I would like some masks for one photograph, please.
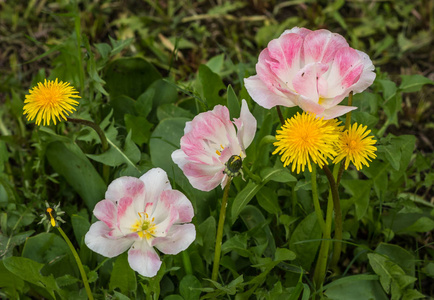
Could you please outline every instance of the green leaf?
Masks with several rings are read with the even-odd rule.
[[[390,100],[396,95],[397,89],[396,85],[393,81],[380,79],[376,81],[378,81],[382,87],[383,95],[383,97],[386,102]]]
[[[19,294],[23,292],[24,286],[24,281],[19,277],[14,274],[5,268],[3,261],[2,259],[0,262],[0,287],[3,292],[12,299],[20,299]]]
[[[399,299],[402,293],[401,289],[405,287],[399,285],[399,281],[396,279],[405,274],[405,272],[399,266],[380,254],[373,253],[369,253],[368,256],[369,262],[371,266],[375,272],[380,278],[380,282],[383,288],[388,294],[390,293],[392,299]]]
[[[106,88],[109,92],[111,98],[112,97],[123,95],[127,96],[133,99],[137,99],[153,82],[161,78],[160,74],[152,64],[141,58],[136,57],[134,58],[122,58],[115,60],[109,64],[105,73]],[[116,50],[113,48],[112,53]]]
[[[136,101],[130,97],[125,95],[115,95],[117,96],[112,96],[109,103],[110,105],[113,109],[113,114],[117,124],[124,124],[124,115],[127,114],[135,115],[136,110],[135,105],[136,107]]]
[[[292,176],[290,172],[287,168],[276,167],[274,168],[266,168],[260,171],[260,174],[263,180],[263,181],[267,182],[271,180],[272,181],[284,183],[291,182],[295,182],[298,180],[293,176]]]
[[[13,257],[15,256],[4,259],[3,261],[5,268],[12,273],[22,279],[46,290],[50,296],[54,299],[56,299],[54,292],[56,291],[59,292],[59,289],[53,276],[54,275],[44,276],[41,273],[41,269],[45,266],[30,259],[22,257]]]
[[[213,216],[209,216],[208,218],[197,227],[197,234],[196,243],[202,246],[201,257],[209,264],[211,263],[213,258],[215,245],[216,233],[216,222]]]
[[[219,74],[223,66],[225,55],[226,54],[220,54],[216,56],[215,56],[208,60],[208,61],[206,64],[207,67],[213,72]]]
[[[276,251],[274,260],[277,261],[293,260],[296,258],[296,254],[288,249],[284,248],[277,248]]]
[[[257,198],[258,203],[263,209],[272,214],[277,214],[281,213],[281,209],[278,202],[278,198],[277,195],[274,190],[271,189],[267,187],[263,187],[263,188],[259,190],[256,196]]]
[[[252,254],[249,250],[247,246],[247,239],[248,239],[247,235],[243,234],[244,235],[236,235],[230,238],[225,242],[222,245],[221,250],[223,255],[231,251],[235,251],[240,255],[246,257],[248,257]]]
[[[179,107],[173,104],[164,104],[157,107],[157,117],[159,121],[161,121],[168,118],[175,118],[179,117],[180,118],[184,118],[193,119],[194,115],[189,111]]]
[[[131,268],[128,262],[128,257],[127,253],[124,253],[117,257],[117,258],[113,265],[113,269],[111,273],[109,285],[109,290],[112,291],[118,287],[121,293],[126,294],[129,292],[136,292],[137,286],[135,271],[131,269]]]
[[[369,204],[370,196],[370,192],[372,188],[372,180],[342,180],[341,183],[348,191],[353,197],[351,199],[355,204],[355,208],[357,220],[360,220],[366,214]]]
[[[74,213],[71,217],[71,222],[74,233],[76,239],[79,243],[83,240],[86,233],[88,232],[91,225],[88,219]]]
[[[398,144],[396,139],[392,139],[389,141],[391,142],[384,145],[379,145],[378,144],[377,149],[379,153],[384,153],[386,158],[390,163],[392,167],[396,170],[399,170],[400,168],[401,154],[401,150]]]
[[[101,154],[87,154],[88,157],[94,160],[113,167],[118,166],[125,163],[136,170],[139,176],[141,172],[137,168],[136,164],[140,159],[140,151],[136,144],[131,139],[132,134],[130,130],[125,140],[123,150],[119,147],[119,143],[107,137],[107,141],[110,147],[107,151]]]
[[[313,261],[314,261],[320,243],[317,239],[321,239],[321,231],[316,214],[315,213],[311,213],[302,220],[297,226],[293,232],[290,239],[289,244],[289,249],[293,251],[296,255],[297,261],[305,270],[309,270]]]
[[[70,253],[69,247],[63,239],[59,236],[53,233],[41,233],[37,235],[29,238],[28,238],[23,249],[22,256],[31,259],[36,262],[44,264],[52,262],[60,257]]]
[[[240,213],[253,198],[260,189],[262,188],[263,184],[259,184],[259,185],[254,182],[250,181],[245,187],[244,189],[239,192],[233,201],[232,207],[231,210],[231,217],[232,223],[234,223]]]
[[[153,126],[153,124],[147,121],[145,117],[138,116],[134,116],[129,114],[125,114],[124,117],[126,129],[129,132],[131,132],[131,138],[134,142],[140,146],[145,143],[148,143],[151,135],[151,129]]]
[[[227,92],[227,106],[229,110],[231,119],[238,118],[240,117],[240,110],[241,112],[240,102],[237,97],[231,85],[228,85]]]
[[[223,98],[219,96],[220,90],[225,89],[225,87],[220,76],[213,72],[210,68],[205,65],[200,65],[199,70],[198,78],[200,84],[199,91],[202,97],[206,102],[208,108],[212,108],[218,104],[224,104]]]
[[[46,154],[48,161],[55,171],[65,178],[67,182],[71,185],[84,201],[88,208],[92,210],[97,202],[103,199],[106,190],[106,186],[104,182],[93,166],[86,157],[78,146],[71,143],[53,142],[47,145]]]
[[[432,218],[425,217],[421,217],[415,221],[413,224],[401,231],[404,232],[429,232],[433,230],[434,230],[434,220],[430,219]]]
[[[194,300],[195,300],[199,299],[201,292],[200,290],[201,286],[200,282],[195,276],[191,275],[187,275],[182,278],[182,279],[179,286],[180,294],[182,295],[183,299]]]
[[[250,231],[255,241],[258,246],[266,246],[265,251],[265,256],[271,256],[275,253],[276,249],[275,242],[273,235],[268,225],[265,218],[262,213],[258,208],[254,206],[248,205],[241,211],[240,216],[246,226]]]
[[[383,255],[388,257],[392,261],[397,264],[403,269],[406,274],[413,276],[415,275],[415,257],[409,252],[403,248],[397,245],[390,244],[384,243],[380,243],[375,250],[375,252]]]
[[[401,75],[402,81],[399,87],[399,89],[403,92],[415,92],[421,90],[422,86],[426,84],[428,84],[433,85],[434,83],[433,81],[421,75],[417,74],[413,75]]]
[[[349,276],[338,279],[329,284],[324,287],[325,291],[324,293],[329,299],[338,300],[345,300],[349,299],[354,300],[364,300],[368,299],[383,300],[387,300],[388,298],[385,294],[378,282],[378,276],[374,275],[355,275],[353,276]]]

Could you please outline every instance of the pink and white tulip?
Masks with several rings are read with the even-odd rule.
[[[99,220],[92,225],[85,237],[85,243],[92,250],[106,257],[114,257],[128,250],[128,261],[132,269],[147,277],[152,277],[156,275],[162,263],[154,247],[164,254],[176,254],[188,248],[195,238],[196,234],[194,225],[190,223],[194,215],[192,204],[181,192],[172,189],[165,171],[159,168],[155,168],[150,170],[138,179],[133,177],[121,177],[113,181],[108,187],[104,200],[97,203],[93,212]]]
[[[215,106],[213,110],[201,113],[194,118],[191,122],[187,122],[184,131],[184,135],[181,139],[180,143],[181,149],[177,150],[172,153],[172,159],[182,170],[194,188],[204,191],[210,191],[220,184],[223,189],[228,180],[228,176],[222,172],[225,170],[225,163],[229,160],[232,155],[240,156],[242,159],[246,157],[245,149],[250,145],[254,137],[256,130],[257,122],[249,110],[246,101],[242,99],[242,104],[240,117],[231,122],[228,108],[220,105]],[[234,123],[237,129],[235,131]]]
[[[298,106],[305,111],[313,113],[325,119],[335,118],[357,108],[355,107],[337,105],[351,92],[360,93],[372,84],[376,76],[372,62],[366,53],[351,48],[342,36],[324,29],[313,31],[303,28],[296,27],[290,30],[286,30],[280,37],[269,42],[268,46],[260,54],[256,68],[257,74],[244,80],[246,88],[253,100],[265,108],[269,108],[279,105],[290,107]]]

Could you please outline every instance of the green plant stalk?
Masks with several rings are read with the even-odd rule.
[[[286,124],[285,123],[285,122],[284,118],[280,109],[280,106],[277,105],[276,108],[281,124],[282,125]]]
[[[345,129],[348,129],[351,124],[351,111],[346,114]],[[348,106],[351,106],[352,104],[353,96],[353,92],[350,92],[349,96],[348,97]]]
[[[325,233],[325,223],[323,217],[322,211],[320,206],[318,193],[317,188],[316,170],[316,166],[315,163],[312,167],[311,176],[312,196],[313,202],[319,225],[323,234]]]
[[[338,240],[334,244],[333,250],[333,254],[330,266],[334,269],[339,260],[341,252],[342,246],[343,222],[339,196],[338,192],[338,188],[334,177],[330,170],[327,166],[324,166],[324,170],[327,177],[330,183],[330,187],[334,206],[335,218],[335,232],[334,239]]]
[[[229,176],[229,178],[224,190],[221,206],[219,219],[217,231],[214,260],[211,279],[214,281],[217,281],[219,268],[220,259],[221,253],[221,249],[223,233],[224,224],[226,212],[228,195],[231,183],[232,178]]]
[[[103,131],[100,127],[100,126],[93,122],[88,120],[72,118],[68,117],[67,121],[74,123],[88,126],[95,130],[99,137],[102,145],[102,152],[103,152],[107,151],[109,147],[107,139]],[[103,164],[103,176],[104,180],[107,184],[108,181],[109,175],[109,166]]]
[[[325,230],[323,233],[323,238],[321,244],[320,250],[318,256],[317,263],[315,267],[313,279],[314,285],[316,290],[319,290],[323,284],[325,278],[328,258],[330,245],[332,221],[333,217],[333,203],[332,196],[330,190],[327,205],[326,217],[325,226]]]
[[[188,252],[185,249],[182,253],[182,258],[185,270],[187,275],[191,275],[193,274],[191,262]]]
[[[80,272],[86,291],[89,300],[93,300],[94,299],[89,285],[85,270],[84,269],[79,256],[75,249],[70,240],[64,232],[59,226],[56,226],[56,227],[68,245],[74,257]]]

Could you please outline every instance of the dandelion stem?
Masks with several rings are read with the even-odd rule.
[[[91,121],[82,119],[70,118],[68,116],[67,121],[72,122],[74,123],[88,126],[95,130],[99,137],[101,142],[102,148],[102,152],[104,152],[108,150],[108,142],[106,137],[103,131],[98,124],[95,123]],[[109,173],[109,166],[103,164],[103,176],[104,180],[107,184],[108,181]]]
[[[333,254],[330,266],[334,268],[337,264],[339,260],[341,252],[342,246],[342,240],[343,226],[342,213],[340,205],[340,201],[338,192],[338,188],[334,177],[329,168],[325,165],[324,170],[326,175],[330,183],[330,187],[334,206],[335,218],[335,233],[334,237],[337,241],[335,242],[333,250]]]
[[[86,291],[89,300],[93,300],[94,299],[89,285],[85,270],[84,269],[79,256],[75,249],[70,240],[62,229],[58,226],[56,226],[56,227],[68,245],[74,257],[80,272]]]
[[[218,275],[220,258],[221,254],[221,249],[223,233],[223,230],[225,218],[227,205],[227,200],[230,187],[232,178],[229,175],[229,178],[224,190],[221,206],[219,219],[216,239],[215,250],[214,260],[211,279],[214,281],[217,281]]]
[[[315,163],[312,167],[311,178],[312,194],[313,202],[319,225],[320,225],[322,233],[324,234],[325,232],[325,224],[321,208],[320,206],[318,193],[317,188],[316,170],[316,166]]]
[[[286,124],[285,123],[285,122],[284,118],[280,109],[280,106],[277,105],[276,107],[279,118],[282,125]]]

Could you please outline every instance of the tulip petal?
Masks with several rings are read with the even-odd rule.
[[[167,254],[177,254],[182,251],[183,251],[189,247],[191,243],[195,240],[196,236],[196,232],[194,224],[183,224],[181,225],[174,225],[171,229],[166,237],[160,238],[156,238],[152,241],[152,245],[156,247],[160,252]]]
[[[296,105],[292,100],[280,91],[278,91],[275,93],[268,89],[268,87],[261,80],[258,75],[255,75],[244,79],[244,83],[247,90],[252,99],[261,106],[267,109],[269,109],[275,106],[280,105],[288,107],[292,107]],[[296,98],[298,96],[294,93],[292,98]]]
[[[324,121],[325,120],[336,118],[345,114],[349,112],[350,111],[357,109],[357,107],[351,106],[342,106],[339,105],[335,106],[325,110],[324,111],[323,113],[317,115],[317,117],[324,117]]]
[[[333,59],[335,54],[340,48],[344,47],[348,47],[348,43],[346,42],[345,38],[340,35],[336,33],[333,33],[324,29],[313,31],[305,36],[304,43],[304,52],[305,64],[313,63],[315,62],[328,63]]]
[[[134,243],[134,239],[130,237],[112,238],[109,237],[110,229],[103,221],[98,221],[91,225],[89,230],[85,236],[85,243],[89,249],[106,257],[114,257],[124,252]]]
[[[175,221],[178,223],[192,222],[191,221],[194,215],[194,211],[193,207],[191,203],[184,194],[176,190],[170,190],[164,191],[161,195],[161,201],[163,201],[170,204],[170,207],[178,212],[178,219]]]
[[[94,209],[93,212],[96,218],[105,223],[108,227],[113,228],[116,223],[117,217],[117,210],[116,206],[112,201],[108,200],[102,200],[96,204]]]
[[[137,211],[144,211],[144,205],[149,202],[153,203],[158,201],[160,193],[166,190],[171,189],[171,185],[169,181],[168,177],[166,173],[163,169],[159,168],[153,168],[140,177],[140,180],[144,183],[145,187],[145,191],[144,191],[146,202],[143,203],[143,207]]]
[[[116,203],[123,197],[129,197],[134,198],[142,194],[144,188],[144,184],[139,179],[134,177],[125,176],[116,179],[110,183],[107,190],[105,194],[105,198]]]
[[[136,271],[141,275],[147,277],[154,277],[158,272],[162,263],[158,255],[152,247],[150,247],[146,241],[136,241],[128,252],[128,261],[131,268]]]
[[[242,147],[243,153],[245,150],[252,142],[256,132],[257,124],[256,120],[249,110],[246,100],[242,99],[242,103],[240,115],[240,118],[234,119],[234,123],[237,128],[237,135],[239,143]]]

